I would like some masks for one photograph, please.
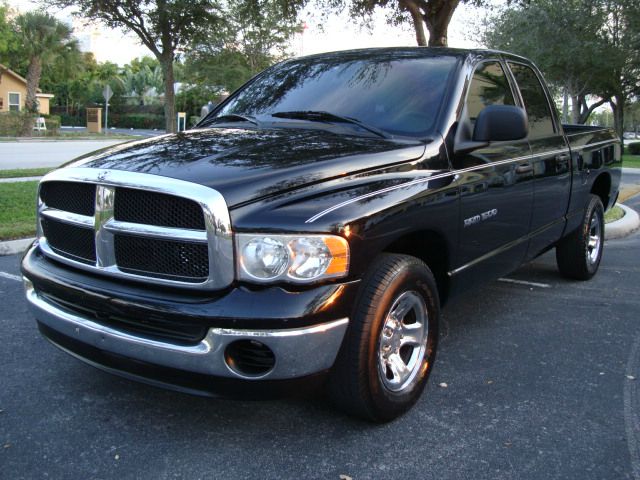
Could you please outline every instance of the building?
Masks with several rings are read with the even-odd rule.
[[[27,83],[25,78],[1,64],[0,65],[0,112],[17,111],[23,111],[25,107],[25,103],[27,90]],[[36,97],[37,97],[40,114],[49,115],[49,106],[50,100],[55,95],[42,93],[39,88]]]

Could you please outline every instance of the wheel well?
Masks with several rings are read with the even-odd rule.
[[[609,200],[609,196],[611,185],[611,179],[609,175],[604,173],[597,177],[591,189],[591,193],[599,196],[601,200],[605,210],[608,208]]]
[[[385,252],[409,255],[419,258],[429,266],[435,278],[441,304],[444,305],[448,297],[449,290],[448,267],[449,255],[447,243],[443,236],[435,232],[429,231],[419,231],[404,236],[396,240],[384,249]]]

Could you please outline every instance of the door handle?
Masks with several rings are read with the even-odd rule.
[[[556,173],[563,173],[569,171],[569,165],[570,155],[566,154],[562,154],[555,157],[555,169]]]
[[[529,163],[524,163],[526,164],[521,164],[516,167],[515,172],[518,174],[522,174],[529,173],[533,171],[533,165]]]

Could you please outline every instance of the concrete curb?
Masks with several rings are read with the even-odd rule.
[[[33,242],[36,238],[25,238],[27,239],[22,239],[7,241],[0,242],[0,256],[11,255],[21,253],[27,249]]]
[[[605,240],[617,239],[625,237],[640,227],[640,218],[637,212],[631,208],[621,204],[616,204],[624,210],[625,214],[622,218],[614,222],[606,224],[605,229]]]
[[[18,177],[4,178],[0,178],[0,183],[12,183],[19,182],[36,181],[40,180],[43,176],[34,176],[30,177]]]

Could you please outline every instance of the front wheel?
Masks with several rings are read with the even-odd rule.
[[[585,211],[580,228],[561,240],[556,247],[556,258],[558,267],[561,274],[568,278],[580,280],[589,280],[597,271],[602,257],[604,238],[604,209],[600,198],[592,194],[588,205]]]
[[[433,275],[427,266],[417,258],[405,255],[391,254],[382,254],[372,265],[364,278],[347,334],[331,374],[329,385],[330,396],[337,406],[351,414],[375,421],[390,421],[407,411],[421,395],[435,358],[440,310],[437,288]]]

